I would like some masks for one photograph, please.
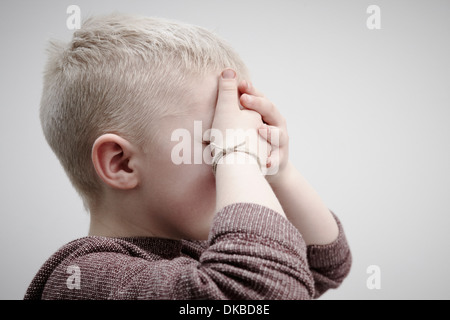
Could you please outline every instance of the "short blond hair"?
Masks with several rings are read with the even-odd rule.
[[[87,211],[101,191],[101,182],[94,169],[91,158],[92,146],[97,137],[105,133],[115,133],[140,145],[144,144],[149,138],[143,134],[153,126],[158,118],[172,112],[189,90],[189,79],[228,67],[234,68],[241,74],[247,74],[247,70],[243,62],[230,46],[212,32],[200,27],[164,19],[118,14],[88,18],[82,25],[81,29],[75,31],[72,39],[68,44],[57,41],[50,41],[48,61],[44,73],[44,81],[40,112],[40,118],[44,134],[50,146],[57,156],[76,190],[81,196]]]

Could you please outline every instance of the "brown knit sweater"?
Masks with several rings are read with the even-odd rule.
[[[271,209],[256,204],[238,203],[226,207],[216,215],[208,242],[150,238],[111,238],[91,236],[72,241],[61,248],[45,262],[31,283],[25,295],[25,299],[307,299],[316,298],[330,288],[337,288],[351,269],[351,254],[338,218],[339,236],[333,243],[323,246],[306,246],[302,236],[292,224]]]

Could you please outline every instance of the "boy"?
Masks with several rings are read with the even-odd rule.
[[[348,274],[351,263],[351,254],[340,223],[288,159],[288,138],[285,120],[270,101],[251,84],[244,64],[228,45],[211,33],[201,28],[165,20],[117,15],[88,19],[77,32],[69,45],[53,44],[46,69],[41,107],[41,120],[45,136],[91,215],[89,235],[64,245],[41,268],[26,292],[25,299],[309,299],[318,297],[329,288],[336,288]],[[173,134],[180,128],[191,134],[193,149],[210,156],[208,161],[177,163],[174,159],[179,142]],[[245,140],[234,141],[232,132],[240,131],[259,133],[256,145]],[[200,135],[193,130],[194,124],[200,122],[204,131]],[[269,176],[261,174],[268,168],[275,168]],[[259,151],[265,148],[270,151],[266,156]]]

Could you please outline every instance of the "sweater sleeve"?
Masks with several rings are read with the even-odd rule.
[[[324,294],[328,289],[337,288],[343,281],[350,271],[352,260],[351,252],[341,223],[337,216],[332,212],[338,226],[339,232],[337,239],[331,243],[326,245],[311,245],[307,246],[307,256],[309,265],[314,278],[315,288],[315,292],[313,298],[317,298]]]
[[[296,228],[282,216],[268,208],[259,205],[246,203],[236,203],[226,207],[216,214],[206,249],[202,251],[198,259],[185,255],[173,258],[155,258],[148,259],[131,254],[123,247],[110,247],[106,250],[91,246],[79,250],[65,259],[46,282],[42,298],[61,299],[251,299],[311,299],[314,295],[314,283],[313,276],[308,266],[305,242]],[[68,289],[66,283],[68,278],[67,265],[76,265],[81,279],[79,289]]]
[[[286,219],[270,209],[259,205],[239,203],[231,205],[225,208],[216,216],[210,236],[208,249],[204,251],[200,258],[200,263],[194,270],[193,277],[184,277],[182,282],[189,296],[202,299],[206,298],[235,299],[310,299],[314,294],[314,285],[312,275],[308,267],[305,242],[296,228]]]

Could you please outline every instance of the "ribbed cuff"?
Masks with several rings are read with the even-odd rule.
[[[337,222],[339,233],[337,239],[331,243],[326,245],[311,245],[307,246],[307,251],[308,261],[311,268],[325,268],[332,267],[340,265],[345,262],[348,258],[350,251],[344,231],[341,223],[335,214],[332,212],[333,216]]]
[[[294,251],[306,251],[306,245],[299,231],[285,218],[275,211],[267,207],[258,204],[250,203],[235,203],[225,207],[216,214],[210,236],[210,245],[217,239],[230,233],[251,235],[263,238],[270,241],[274,241]]]

